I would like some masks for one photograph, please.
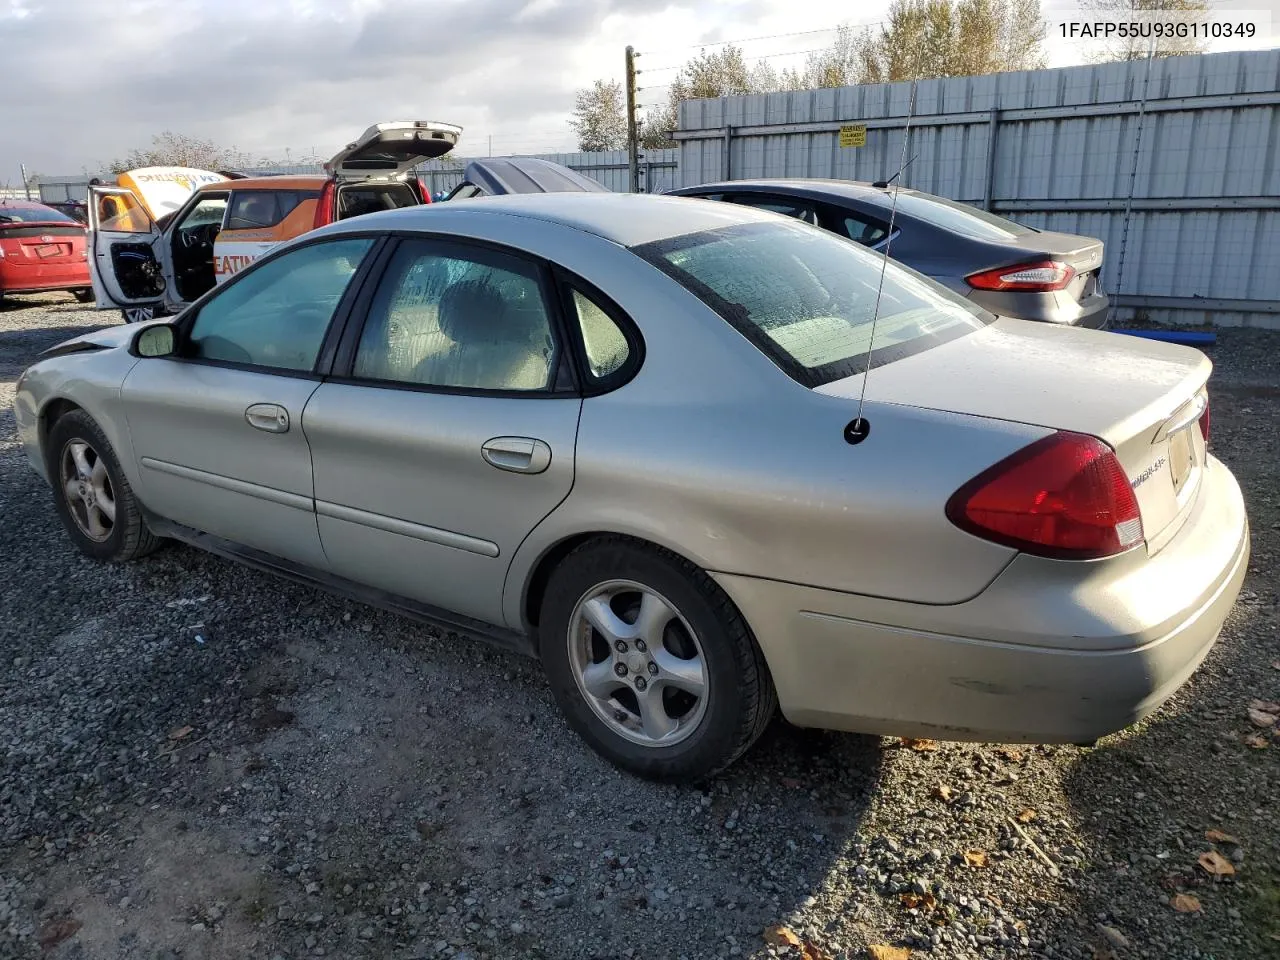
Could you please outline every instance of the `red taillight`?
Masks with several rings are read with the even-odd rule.
[[[978,537],[1017,548],[1025,552],[1065,559],[1094,559],[1121,553],[1143,541],[1143,528],[1136,498],[1126,475],[1112,449],[1095,437],[1060,431],[1027,446],[992,467],[958,490],[949,500],[945,512],[953,523]]]
[[[1064,262],[1051,260],[1040,260],[990,270],[970,275],[965,279],[973,288],[997,291],[1054,291],[1064,289],[1076,275],[1074,268]]]
[[[329,178],[324,184],[317,202],[313,224],[313,229],[326,225],[334,221],[336,204],[336,182]]]

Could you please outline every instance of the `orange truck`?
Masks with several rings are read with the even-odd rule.
[[[90,266],[96,305],[102,309],[120,309],[128,323],[177,312],[275,246],[327,223],[371,212],[431,202],[429,195],[413,174],[414,166],[451,151],[462,134],[461,127],[430,121],[395,121],[373,125],[329,160],[322,175],[238,177],[182,168],[151,168],[122,174],[116,186],[90,186]]]

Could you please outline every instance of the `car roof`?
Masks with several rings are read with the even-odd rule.
[[[201,192],[208,191],[222,192],[229,189],[240,190],[254,190],[277,189],[281,190],[298,189],[317,190],[322,187],[328,178],[323,175],[288,175],[278,176],[254,177],[220,181],[203,185],[199,188]]]
[[[880,200],[890,195],[890,188],[876,186],[870,182],[832,179],[806,178],[790,178],[723,181],[704,184],[672,191],[676,196],[685,191],[696,191],[700,193],[715,193],[739,191],[752,192],[782,192],[811,196],[816,198],[833,196],[854,199]],[[907,188],[901,188],[901,193],[928,197],[932,195]]]
[[[327,227],[330,233],[369,229],[420,230],[446,229],[449,216],[484,215],[531,219],[566,226],[628,247],[663,239],[751,222],[777,222],[775,214],[740,206],[696,199],[657,195],[598,192],[519,194],[431,203],[368,214]]]

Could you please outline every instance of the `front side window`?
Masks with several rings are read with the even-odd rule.
[[[635,252],[679,282],[732,324],[794,379],[811,387],[862,372],[868,364],[887,363],[978,329],[992,319],[988,313],[917,273],[831,234],[789,222],[743,224],[669,238],[633,248]],[[882,269],[884,274],[872,354],[872,330]]]
[[[95,195],[97,228],[103,231],[137,233],[147,233],[151,231],[153,223],[152,219],[135,195],[131,191],[121,190],[115,192],[105,193]]]
[[[222,289],[199,310],[189,336],[189,356],[294,371],[309,371],[314,367],[325,333],[350,281],[374,241],[369,238],[353,238],[313,244],[296,249],[268,261]]]
[[[445,388],[499,391],[544,391],[550,387],[558,353],[538,269],[522,259],[494,251],[426,240],[406,240],[399,245],[375,294],[357,351],[353,373],[358,378]]]

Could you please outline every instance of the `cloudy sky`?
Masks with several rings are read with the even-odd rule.
[[[573,149],[567,118],[575,91],[598,77],[621,77],[624,46],[631,44],[642,52],[642,101],[660,101],[675,66],[696,53],[699,44],[740,39],[749,58],[766,57],[777,67],[803,62],[803,51],[825,46],[840,21],[873,22],[883,15],[887,0],[529,0],[0,0],[0,185],[20,183],[19,162],[32,173],[67,174],[93,171],[164,130],[186,133],[275,160],[328,155],[371,123],[391,119],[431,119],[457,123],[466,129],[459,154],[498,154]],[[1078,0],[1046,0],[1047,15],[1075,10]],[[1049,51],[1055,65],[1073,62],[1073,51],[1059,47]]]

